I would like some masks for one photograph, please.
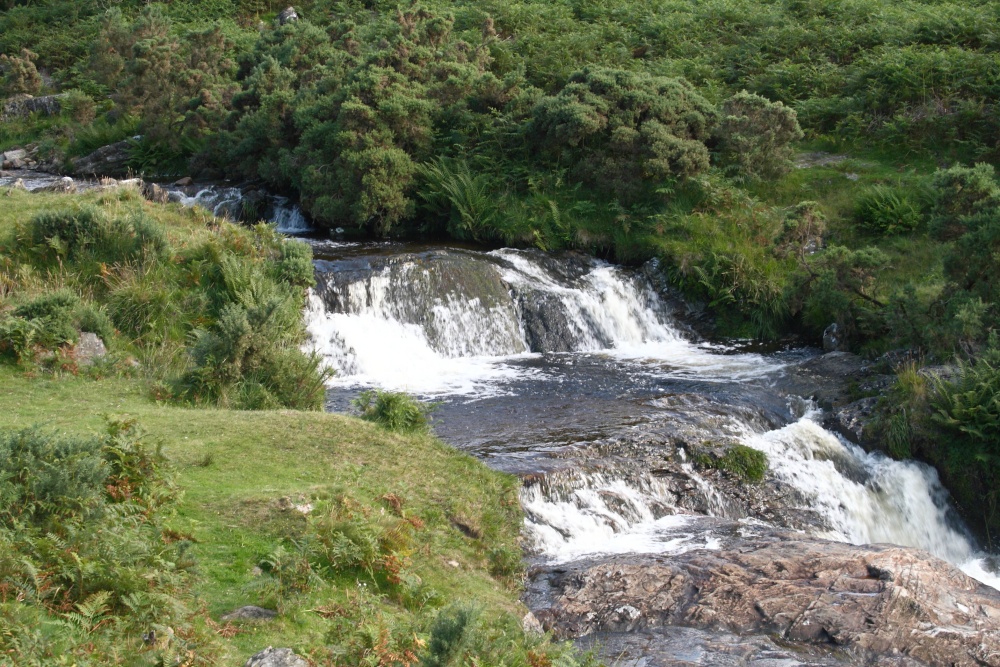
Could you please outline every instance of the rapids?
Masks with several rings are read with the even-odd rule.
[[[743,443],[769,455],[771,484],[782,491],[789,506],[816,516],[808,530],[819,537],[858,544],[885,542],[924,549],[961,567],[966,573],[996,588],[1000,581],[952,508],[935,472],[926,466],[867,453],[822,427],[820,410],[804,400],[781,395],[773,386],[787,367],[816,352],[808,350],[779,350],[764,354],[699,341],[681,322],[676,304],[661,297],[645,270],[628,270],[578,255],[555,258],[539,252],[505,249],[489,252],[452,248],[315,242],[317,286],[309,295],[306,320],[312,347],[336,373],[329,392],[329,409],[348,409],[351,396],[368,387],[405,391],[437,401],[436,430],[445,440],[476,455],[494,467],[526,476],[521,499],[526,513],[525,534],[538,562],[553,563],[625,553],[668,553],[718,548],[713,516],[739,520],[749,531],[763,520],[735,506],[688,462],[685,442]],[[628,452],[640,439],[657,456],[672,457],[687,477],[690,488],[682,495],[651,472],[647,461]]]

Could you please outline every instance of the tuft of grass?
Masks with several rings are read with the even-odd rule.
[[[428,425],[428,418],[433,406],[420,402],[404,393],[374,390],[362,392],[352,403],[359,412],[362,419],[372,422],[388,430],[410,433],[427,431]]]

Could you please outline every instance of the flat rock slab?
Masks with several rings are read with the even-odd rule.
[[[599,633],[646,632],[669,626],[718,629],[740,634],[768,634],[796,643],[842,648],[865,660],[872,658],[905,657],[913,664],[967,666],[1000,665],[1000,593],[973,580],[953,566],[920,550],[886,545],[857,546],[774,531],[727,542],[720,551],[699,550],[671,556],[626,556],[562,566],[534,580],[529,603],[544,627],[567,639]]]
[[[261,621],[274,619],[277,615],[276,611],[259,607],[258,606],[248,605],[235,610],[222,616],[221,620],[225,622],[230,621]]]
[[[303,658],[297,655],[289,648],[278,648],[268,647],[268,648],[254,655],[245,662],[244,667],[310,667],[310,663]]]

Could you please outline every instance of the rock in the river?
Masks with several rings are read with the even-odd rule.
[[[276,611],[252,605],[248,605],[237,609],[222,616],[221,620],[225,622],[238,620],[247,621],[257,621],[270,620],[278,616]]]
[[[51,184],[36,189],[35,192],[55,192],[71,194],[76,192],[77,188],[75,181],[70,177],[62,177],[61,179]]]
[[[170,192],[155,183],[148,182],[144,182],[140,189],[143,196],[148,200],[155,203],[168,203],[170,200]]]
[[[20,169],[24,167],[27,156],[27,151],[23,149],[15,149],[0,154],[0,168],[5,169]]]
[[[292,649],[288,648],[277,648],[269,647],[249,658],[243,667],[310,667],[309,662],[294,653]]]
[[[532,584],[551,587],[541,594],[543,608],[534,611],[544,625],[563,637],[578,637],[600,632],[648,631],[670,625],[719,629],[737,633],[773,634],[787,641],[838,646],[862,657],[904,656],[924,664],[977,667],[1000,664],[1000,592],[980,584],[949,564],[920,550],[886,545],[857,546],[765,530],[761,535],[734,540],[718,551],[700,550],[669,556],[626,556],[562,567]]]
[[[98,359],[106,356],[107,352],[106,348],[100,337],[93,333],[89,332],[81,333],[79,341],[74,349],[74,355],[78,363],[82,365],[92,365]]]
[[[79,176],[105,176],[118,177],[127,175],[129,170],[128,165],[129,156],[130,140],[125,140],[101,147],[87,156],[73,160],[71,164],[72,173]]]
[[[839,325],[833,322],[824,330],[822,339],[824,352],[843,352],[847,351],[847,343],[840,331]]]
[[[879,397],[868,397],[853,402],[834,411],[827,422],[828,426],[853,442],[859,444],[868,444],[871,434],[865,431],[869,424]]]

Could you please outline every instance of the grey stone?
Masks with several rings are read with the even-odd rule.
[[[76,346],[74,351],[77,362],[82,365],[91,365],[96,360],[104,357],[107,353],[106,347],[100,337],[93,333],[89,332],[83,332]]]
[[[842,352],[847,351],[847,346],[844,338],[837,323],[832,323],[823,331],[823,349],[827,352]]]
[[[104,146],[84,157],[73,160],[71,165],[72,173],[79,176],[105,176],[118,177],[128,175],[129,170],[128,165],[129,156],[130,140],[125,140]]]
[[[168,203],[170,200],[170,192],[155,183],[145,182],[141,187],[141,192],[146,199],[155,203]]]
[[[35,192],[48,192],[67,193],[69,194],[77,192],[77,187],[75,181],[70,177],[63,177],[55,182],[36,189]]]
[[[24,159],[27,155],[27,151],[23,149],[15,149],[13,150],[7,151],[2,154],[2,160],[5,162],[12,161],[18,159]]]
[[[294,7],[290,6],[278,14],[277,19],[280,25],[283,25],[290,22],[297,21],[299,17]]]
[[[271,620],[277,616],[277,612],[273,610],[267,609],[252,605],[248,605],[237,609],[222,616],[221,621],[234,621],[238,620],[255,621]]]
[[[834,411],[827,425],[853,442],[859,444],[868,444],[870,439],[866,427],[872,418],[874,409],[878,401],[878,397],[867,397],[853,402]]]
[[[243,667],[310,667],[309,662],[294,653],[292,649],[288,648],[277,648],[269,647],[249,658]]]
[[[525,634],[532,635],[544,635],[545,631],[539,620],[535,616],[530,610],[522,619],[522,628]]]
[[[193,179],[189,176],[177,180],[174,184],[175,186],[184,187],[191,186],[193,183]]]
[[[759,535],[743,536],[735,523],[720,550],[698,550],[666,556],[623,556],[559,566],[533,581],[528,596],[542,625],[564,639],[604,632],[651,631],[668,625],[717,630],[743,635],[768,634],[796,644],[836,646],[859,656],[907,656],[919,664],[970,667],[996,665],[1000,650],[1000,593],[968,577],[956,567],[921,550],[890,545],[850,545],[764,528]]]
[[[61,95],[54,95],[35,97],[28,95],[18,95],[4,100],[1,114],[5,119],[24,118],[34,113],[38,113],[47,116],[57,115],[61,110]]]

